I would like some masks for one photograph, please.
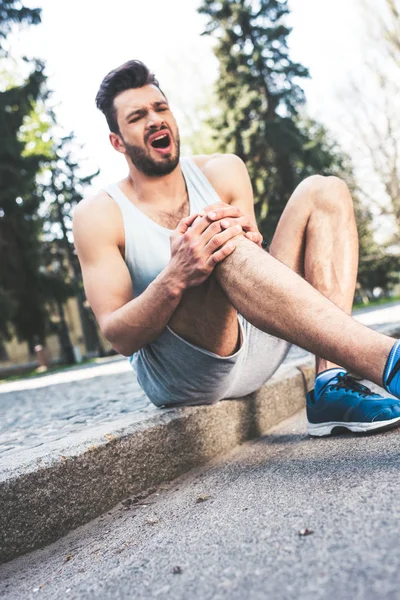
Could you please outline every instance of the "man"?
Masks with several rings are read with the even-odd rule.
[[[351,198],[345,183],[334,177],[312,176],[300,184],[291,197],[280,220],[268,254],[263,250],[254,215],[252,189],[244,163],[234,155],[197,156],[180,160],[178,128],[167,101],[155,78],[141,61],[131,61],[107,74],[95,99],[108,120],[111,146],[125,156],[129,170],[127,178],[79,204],[74,215],[74,237],[83,273],[86,294],[104,335],[118,352],[130,357],[140,383],[152,402],[159,406],[195,404],[242,396],[260,387],[275,371],[286,355],[291,342],[316,354],[317,375],[314,390],[307,395],[307,413],[310,435],[329,435],[336,426],[362,432],[394,426],[400,419],[400,401],[375,395],[347,374],[347,368],[381,385],[394,395],[400,397],[400,343],[362,326],[350,317],[357,272],[358,243]]]

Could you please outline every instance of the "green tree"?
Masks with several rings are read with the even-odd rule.
[[[11,85],[9,73],[2,67],[2,89],[0,89],[0,137],[2,141],[0,148],[0,243],[1,262],[0,271],[0,347],[4,346],[2,341],[12,336],[10,325],[13,320],[19,334],[33,342],[33,337],[43,335],[43,312],[37,302],[40,291],[33,292],[33,319],[38,318],[38,328],[28,327],[20,304],[23,298],[23,286],[30,283],[30,276],[19,278],[18,270],[34,268],[38,253],[36,242],[39,225],[35,214],[37,205],[33,193],[33,180],[37,171],[40,159],[21,159],[22,146],[17,137],[17,133],[25,117],[31,110],[33,104],[43,92],[44,77],[42,63],[34,63],[35,69],[22,85]],[[15,25],[32,24],[39,23],[41,10],[24,7],[18,0],[0,0],[0,59],[4,60],[8,55],[6,38]],[[26,251],[31,241],[33,245],[31,255]],[[22,214],[26,208],[26,217]]]
[[[7,37],[11,32],[14,25],[21,25],[25,24],[29,25],[34,24],[39,24],[41,21],[41,8],[30,8],[23,6],[19,0],[0,0],[0,56],[7,54],[7,50],[4,47],[4,43]]]
[[[45,287],[46,299],[46,303],[50,310],[49,329],[49,333],[55,333],[58,337],[62,355],[62,361],[68,364],[74,364],[76,360],[66,320],[64,307],[66,300],[74,295],[75,291],[74,287],[65,257],[65,250],[59,240],[42,241],[42,248],[46,271]]]
[[[98,171],[81,177],[78,162],[72,155],[78,152],[72,134],[52,143],[52,157],[46,165],[43,181],[40,186],[41,194],[44,199],[43,210],[45,218],[44,227],[44,234],[47,240],[53,240],[63,255],[63,261],[67,268],[64,273],[64,278],[70,282],[78,303],[78,307],[85,345],[88,352],[95,352],[99,355],[104,355],[104,350],[97,329],[94,316],[86,300],[79,263],[74,248],[72,236],[72,210],[83,198],[85,187],[89,185],[98,174]]]
[[[291,30],[284,23],[289,11],[286,0],[204,0],[198,12],[209,17],[205,34],[212,35],[218,40],[214,50],[220,65],[220,74],[215,86],[220,110],[213,123],[220,151],[236,153],[245,161],[254,187],[257,219],[262,233],[267,239],[271,238],[284,207],[292,191],[305,176],[316,172],[327,174],[339,169],[338,152],[332,152],[332,144],[328,143],[322,127],[301,118],[301,109],[306,98],[298,80],[308,77],[307,69],[289,58],[287,39]]]
[[[63,304],[72,294],[72,288],[66,279],[64,271],[52,268],[57,261],[51,260],[51,254],[47,254],[42,235],[44,218],[39,214],[43,198],[38,183],[38,177],[47,161],[55,156],[48,135],[52,116],[44,118],[44,106],[48,98],[44,65],[41,61],[24,59],[32,69],[25,80],[10,69],[6,39],[15,24],[36,24],[40,22],[40,9],[30,9],[13,0],[0,1],[0,54],[2,71],[5,75],[0,93],[0,135],[2,142],[0,149],[0,249],[2,257],[0,271],[0,344],[16,333],[19,341],[27,341],[32,352],[35,344],[45,342],[46,335],[54,330],[58,333],[65,358],[69,362],[75,362],[63,312]],[[56,310],[60,321],[56,327],[52,326],[51,315]]]
[[[46,97],[44,69],[43,63],[35,62],[35,68],[24,84],[11,88],[0,93],[0,136],[3,142],[0,147],[0,233],[2,256],[0,272],[0,294],[8,299],[9,310],[1,318],[0,332],[10,334],[6,319],[12,317],[14,326],[19,339],[29,341],[31,348],[37,340],[43,340],[45,336],[47,315],[44,303],[44,285],[45,273],[40,270],[41,262],[41,247],[39,239],[42,223],[37,211],[42,200],[36,189],[36,177],[44,157],[37,155],[24,156],[24,143],[19,139],[18,134],[25,117],[31,113],[34,104],[40,97]]]

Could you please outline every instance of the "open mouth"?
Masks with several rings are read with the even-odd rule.
[[[169,133],[169,132],[164,131],[159,133],[152,136],[151,135],[150,143],[152,147],[158,150],[165,150],[169,148],[171,144],[171,137]]]

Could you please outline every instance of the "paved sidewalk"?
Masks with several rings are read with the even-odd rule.
[[[68,437],[85,429],[122,418],[127,418],[153,411],[148,400],[138,385],[129,362],[123,357],[104,365],[82,368],[36,378],[0,384],[0,458],[8,462],[15,453],[39,447]]]
[[[159,414],[160,410],[152,405],[140,388],[132,368],[127,359],[122,357],[105,365],[85,367],[42,377],[0,384],[0,457],[6,465],[14,456],[28,450],[42,447],[51,442],[66,440],[73,435],[97,426],[108,424],[124,419],[128,422],[136,422]],[[309,353],[297,348],[293,348],[285,364],[290,364],[306,359]]]
[[[41,377],[0,384],[0,459],[6,464],[15,453],[43,446],[51,442],[59,441],[92,427],[123,419],[130,422],[152,417],[158,412],[143,393],[136,380],[133,370],[125,358],[111,360],[101,365],[94,365],[77,368]],[[393,329],[397,324],[400,330],[400,302],[381,308],[356,310],[355,316],[361,323],[380,330]],[[308,359],[309,354],[297,348],[293,348],[285,363],[292,364]]]
[[[313,360],[305,351],[294,348],[288,358],[271,380],[259,390],[247,397],[218,403],[214,405],[160,410],[150,404],[139,388],[127,360],[115,360],[101,366],[74,369],[46,377],[0,385],[0,406],[2,429],[0,436],[0,535],[0,562],[49,543],[71,530],[107,511],[129,494],[142,495],[150,488],[172,480],[192,468],[202,465],[246,441],[263,435],[267,430],[304,406],[305,390],[312,386]],[[376,311],[364,312],[357,317],[391,335],[399,334],[398,305]]]
[[[378,435],[358,437],[350,435],[324,439],[311,439],[306,436],[304,412],[300,413],[273,429],[258,441],[244,444],[225,457],[160,488],[143,502],[125,501],[106,514],[48,547],[0,566],[0,596],[6,600],[70,598],[74,600],[146,600],[156,598],[172,600],[266,600],[398,600],[400,580],[398,544],[400,534],[399,477],[400,429]]]

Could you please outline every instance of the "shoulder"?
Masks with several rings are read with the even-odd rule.
[[[204,174],[216,190],[224,202],[231,203],[235,195],[235,188],[240,187],[249,181],[249,178],[245,164],[241,158],[234,154],[213,154],[211,155],[198,155],[192,157],[197,166],[201,169]]]
[[[103,210],[109,212],[113,212],[117,205],[105,190],[102,190],[91,196],[89,196],[80,201],[74,209],[73,214],[75,219],[85,218],[90,213],[90,217],[96,218],[97,215],[101,215]]]
[[[123,231],[123,224],[121,212],[117,204],[104,189],[96,194],[85,198],[78,203],[73,212],[73,229],[75,242],[82,238],[92,243],[97,240],[106,238],[115,242],[119,245]]]
[[[234,154],[222,154],[216,153],[209,155],[197,155],[192,157],[192,158],[199,168],[207,175],[213,175],[222,173],[231,174],[232,170],[246,170],[245,164],[241,158]]]

